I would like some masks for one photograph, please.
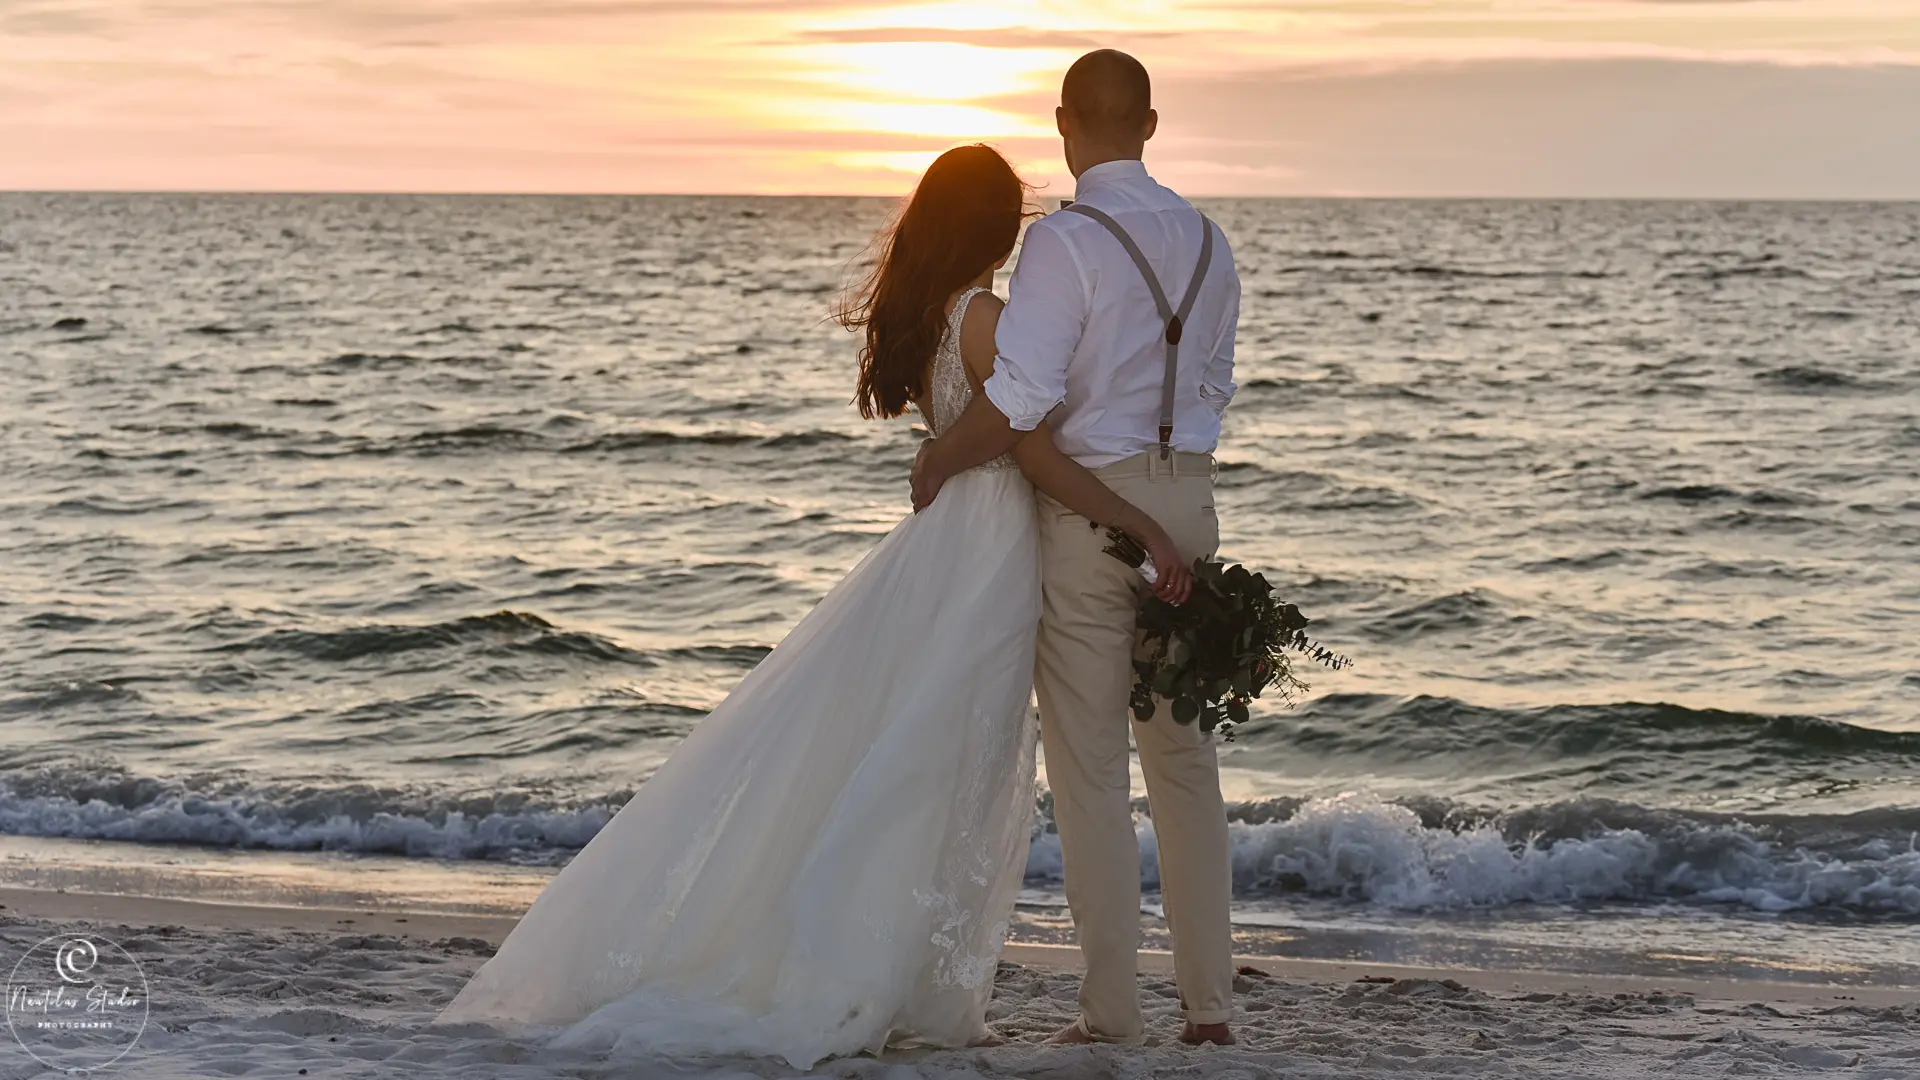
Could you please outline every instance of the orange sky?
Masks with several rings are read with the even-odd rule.
[[[1192,194],[1658,195],[1920,198],[1920,0],[1296,0],[1292,2],[891,4],[833,0],[9,0],[0,14],[0,188],[511,191],[899,192],[935,152],[958,141],[993,141],[1054,192],[1068,191],[1050,121],[1060,71],[1082,50],[1108,44],[1138,54],[1152,69],[1164,123],[1148,157],[1157,174]]]

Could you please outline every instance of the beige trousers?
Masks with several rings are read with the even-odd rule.
[[[1161,887],[1175,954],[1176,982],[1188,1021],[1201,1024],[1227,1022],[1232,1016],[1231,873],[1227,828],[1213,740],[1196,727],[1175,724],[1164,701],[1150,723],[1134,723],[1128,710],[1139,579],[1137,572],[1103,552],[1106,536],[1050,498],[1039,497],[1043,598],[1035,677],[1047,773],[1063,852],[1065,888],[1087,969],[1079,998],[1084,1027],[1099,1040],[1138,1041],[1145,1031],[1135,983],[1140,923],[1140,860],[1130,810],[1129,730],[1137,746],[1158,844]],[[1095,470],[1108,486],[1161,523],[1188,558],[1215,553],[1219,540],[1209,455],[1176,454],[1172,467],[1147,453]]]

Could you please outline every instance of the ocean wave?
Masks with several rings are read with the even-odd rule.
[[[27,685],[19,688],[21,692],[0,697],[0,717],[14,714],[47,713],[78,708],[103,709],[138,703],[141,699],[139,692],[121,683],[84,679],[64,681],[48,685]]]
[[[1336,484],[1316,498],[1302,500],[1298,508],[1301,512],[1324,513],[1350,513],[1370,511],[1401,511],[1422,508],[1427,502],[1418,496],[1390,486],[1361,484]]]
[[[382,449],[442,450],[471,447],[492,448],[506,448],[544,443],[548,438],[537,433],[495,424],[478,424],[459,428],[427,431],[409,436],[397,443],[374,444]]]
[[[1375,511],[1402,511],[1426,507],[1427,501],[1420,496],[1389,485],[1350,483],[1328,474],[1242,460],[1221,462],[1219,484],[1222,489],[1254,488],[1268,486],[1283,486],[1295,510],[1301,513],[1349,513]]]
[[[103,620],[88,616],[64,612],[44,611],[28,615],[17,624],[24,630],[67,632],[78,632],[102,625]]]
[[[1562,279],[1602,280],[1616,276],[1610,272],[1593,270],[1520,269],[1512,270],[1494,270],[1425,264],[1387,266],[1381,269],[1386,273],[1420,278],[1441,279],[1453,278],[1495,280]]]
[[[661,430],[642,430],[605,435],[561,446],[560,453],[617,453],[640,449],[654,449],[678,447],[726,447],[751,445],[766,449],[789,449],[856,441],[856,436],[829,430],[813,430],[786,432],[770,435],[736,431],[677,432]]]
[[[282,629],[222,647],[223,652],[282,652],[320,661],[345,662],[372,656],[385,656],[421,650],[468,646],[579,657],[604,662],[654,666],[653,658],[593,633],[563,630],[534,614],[511,611],[425,624],[374,624],[331,630]]]
[[[1881,730],[1813,716],[1691,708],[1672,704],[1631,702],[1510,709],[1476,705],[1448,697],[1329,693],[1285,714],[1241,726],[1236,742],[1254,752],[1350,756],[1378,764],[1429,759],[1438,755],[1536,757],[1566,765],[1576,758],[1624,758],[1644,763],[1671,760],[1697,771],[1711,767],[1713,757],[1740,768],[1752,753],[1779,760],[1857,757],[1907,769],[1920,754],[1920,733]]]
[[[584,438],[566,438],[505,424],[486,422],[386,436],[343,435],[330,431],[296,429],[233,421],[193,425],[171,424],[118,424],[114,430],[146,436],[207,437],[223,442],[267,442],[280,444],[267,452],[270,456],[315,459],[370,457],[428,457],[477,452],[528,452],[576,455],[606,455],[680,448],[743,448],[778,451],[837,446],[860,441],[862,436],[837,430],[813,428],[783,431],[638,429],[605,433]],[[174,448],[161,453],[88,449],[81,453],[105,459],[125,458],[140,460],[180,456],[185,452]],[[274,398],[275,405],[321,409],[338,405],[336,399],[319,397]],[[368,359],[413,362],[413,357],[388,357]],[[549,422],[550,427],[578,426]]]
[[[550,792],[506,789],[479,793],[437,793],[357,784],[252,786],[219,780],[180,781],[133,775],[118,770],[72,767],[0,775],[0,834],[291,851],[326,851],[539,864],[561,862],[592,839],[631,794],[622,792],[578,801],[554,799]]]
[[[1757,512],[1741,509],[1722,514],[1708,520],[1704,524],[1707,528],[1729,530],[1752,530],[1777,533],[1798,533],[1814,529],[1831,528],[1833,523],[1801,515]]]
[[[1728,500],[1738,500],[1757,506],[1807,505],[1819,501],[1810,496],[1764,489],[1743,491],[1716,484],[1686,484],[1662,487],[1644,492],[1639,497],[1644,500],[1667,500],[1689,505]]]
[[[1857,389],[1863,385],[1861,380],[1845,373],[1807,365],[1792,365],[1755,374],[1754,379],[1792,390],[1814,392],[1830,390]]]
[[[1594,807],[1618,809],[1620,804],[1571,803],[1462,820],[1458,809],[1439,822],[1417,809],[1362,793],[1302,801],[1230,826],[1236,898],[1302,894],[1407,910],[1496,908],[1519,904],[1676,902],[1731,905],[1762,912],[1836,910],[1875,915],[1920,916],[1920,813],[1908,813],[1907,835],[1850,832],[1845,818],[1825,820],[1846,837],[1823,851],[1795,843],[1777,826],[1637,808],[1638,827],[1613,827],[1594,817]],[[1027,870],[1029,883],[1061,880],[1058,835],[1043,831],[1031,848]],[[1159,876],[1152,819],[1138,819],[1143,888],[1158,888]],[[1556,813],[1565,819],[1559,834],[1537,826]],[[1878,829],[1890,826],[1870,812],[1862,824]]]
[[[1709,267],[1679,271],[1666,275],[1668,280],[1697,280],[1713,282],[1741,278],[1767,280],[1813,280],[1813,275],[1804,270],[1776,263],[1777,256],[1768,255],[1748,264],[1730,267]]]
[[[1617,548],[1611,548],[1600,551],[1568,556],[1559,556],[1521,564],[1521,569],[1533,573],[1556,572],[1585,572],[1604,569],[1636,561],[1637,553]]]
[[[1736,563],[1710,559],[1690,563],[1675,568],[1662,575],[1665,579],[1685,581],[1778,580],[1813,582],[1829,581],[1833,579],[1833,570],[1824,567],[1791,565],[1768,559],[1751,559]]]
[[[1503,614],[1501,598],[1487,590],[1475,589],[1424,600],[1368,620],[1362,629],[1372,640],[1389,643],[1403,641],[1432,634],[1478,630],[1502,623],[1526,621],[1525,616]]]
[[[479,424],[457,428],[429,430],[393,438],[325,439],[320,447],[290,447],[283,454],[306,457],[350,457],[433,456],[457,453],[500,451],[526,451],[578,455],[606,455],[680,448],[751,448],[767,450],[785,450],[853,442],[857,436],[829,430],[804,430],[771,434],[730,430],[680,431],[649,429],[610,433],[583,439],[568,440],[507,425]]]
[[[1733,905],[1765,913],[1822,909],[1904,917],[1920,914],[1920,810],[1878,810],[1849,815],[1741,817],[1658,809],[1605,800],[1575,800],[1497,811],[1436,799],[1396,801],[1356,793],[1317,799],[1278,799],[1238,805],[1229,810],[1235,896],[1240,899],[1305,895],[1397,909],[1440,910],[1551,903],[1674,902]],[[256,849],[345,852],[554,865],[585,846],[632,795],[626,791],[562,800],[549,789],[506,786],[480,793],[441,793],[355,784],[251,787],[235,782],[166,780],[74,766],[0,775],[0,833]],[[1063,863],[1047,795],[1042,795],[1026,869],[1028,885],[1046,888],[1060,883]],[[1135,804],[1143,889],[1160,885],[1155,833],[1144,803]]]
[[[763,645],[732,645],[728,646],[687,646],[666,650],[664,655],[678,659],[687,659],[748,669],[754,667],[772,651],[772,647]]]
[[[1264,393],[1287,392],[1298,394],[1325,393],[1330,388],[1336,390],[1353,382],[1351,374],[1342,372],[1340,376],[1326,375],[1308,378],[1281,376],[1266,376],[1249,378],[1239,384],[1237,393],[1249,395]]]
[[[433,362],[430,358],[408,353],[380,353],[348,352],[335,355],[322,362],[322,367],[352,370],[364,369],[375,370],[384,370]]]
[[[180,499],[172,500],[158,497],[146,499],[120,499],[107,496],[63,499],[48,505],[43,512],[49,516],[104,517],[128,516],[160,512],[203,508],[207,503],[193,499]]]

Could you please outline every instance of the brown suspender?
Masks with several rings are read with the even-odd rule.
[[[1131,236],[1110,215],[1083,203],[1071,203],[1062,210],[1080,214],[1099,222],[1121,243],[1145,279],[1165,327],[1166,356],[1159,429],[1159,448],[1162,461],[1170,459],[1179,345],[1183,336],[1184,325],[1195,303],[1211,261],[1214,228],[1210,220],[1201,214],[1203,234],[1198,263],[1190,279],[1187,290],[1177,311],[1172,307],[1160,282],[1148,261]]]

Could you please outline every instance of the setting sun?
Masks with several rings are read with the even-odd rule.
[[[843,44],[808,44],[790,49],[797,77],[842,91],[900,100],[960,102],[1049,88],[1073,53],[1055,49],[997,49],[950,42],[898,41]]]

